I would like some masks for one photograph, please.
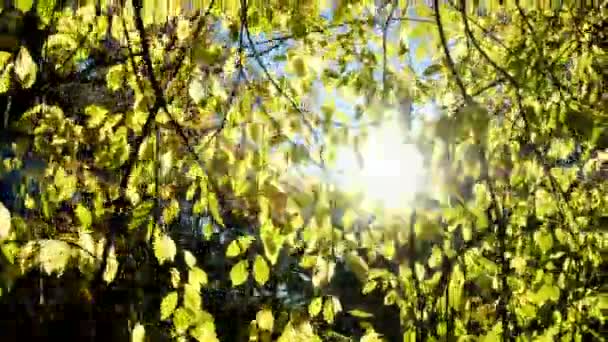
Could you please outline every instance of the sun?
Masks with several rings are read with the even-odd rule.
[[[420,189],[424,169],[422,155],[414,144],[408,144],[403,141],[403,134],[398,127],[385,126],[371,134],[362,152],[363,162],[360,181],[364,192],[371,200],[380,201],[385,208],[399,208],[412,201]]]
[[[404,143],[404,134],[399,125],[391,125],[387,124],[371,131],[360,153],[363,163],[362,167],[345,167],[345,175],[348,179],[345,185],[351,191],[361,192],[368,201],[375,206],[379,204],[385,209],[397,210],[408,207],[417,194],[421,191],[424,183],[425,175],[424,161],[423,156],[415,144]]]

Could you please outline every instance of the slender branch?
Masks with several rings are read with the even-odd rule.
[[[316,136],[315,131],[312,125],[306,118],[302,109],[298,105],[293,98],[290,97],[280,86],[277,82],[271,75],[268,69],[262,60],[256,48],[250,33],[248,25],[245,19],[245,30],[248,41],[253,51],[254,56],[257,63],[260,67],[277,92],[283,97],[288,100],[291,106],[295,111],[301,115],[304,123],[311,132]]]
[[[494,87],[499,85],[505,81],[505,79],[503,78],[499,78],[491,82],[485,86],[479,89],[471,94],[472,97],[475,97],[480,95],[486,91]]]
[[[506,70],[499,66],[489,56],[482,48],[472,32],[470,28],[466,13],[464,1],[460,9],[461,14],[464,25],[466,35],[470,40],[473,45],[476,49],[488,62],[491,66],[502,74],[516,88],[520,88],[518,83],[513,76],[509,74]]]
[[[435,23],[435,20],[426,18],[419,18],[413,17],[403,16],[401,17],[393,17],[389,20],[392,21],[408,21],[422,23],[428,23],[432,24]]]
[[[172,80],[177,74],[181,68],[187,56],[186,51],[192,47],[190,42],[190,44],[183,43],[179,48],[177,53],[175,65],[174,69],[168,73],[167,79]],[[196,26],[191,36],[196,38],[202,30],[207,17],[209,16],[213,7],[215,3],[215,0],[211,0],[205,12],[200,16]],[[167,82],[166,90],[172,82]]]
[[[398,7],[398,0],[397,0],[391,5],[391,9],[387,18],[384,24],[383,31],[382,41],[383,55],[383,70],[382,77],[383,93],[385,97],[388,91],[387,86],[387,39],[389,27],[396,8]]]
[[[241,22],[239,34],[239,44],[237,54],[237,76],[233,83],[232,89],[229,95],[226,108],[225,113],[221,120],[219,127],[211,134],[205,145],[205,147],[213,141],[225,127],[228,120],[229,114],[235,100],[240,82],[244,72],[244,65],[242,60],[243,50],[243,38],[244,30],[246,23],[247,7],[246,0],[242,0],[241,9]]]
[[[467,101],[471,98],[467,93],[466,89],[456,69],[455,64],[452,58],[448,47],[447,42],[443,28],[440,12],[438,0],[433,0],[433,5],[436,23],[438,28],[438,32],[440,39],[444,52],[448,66],[451,72],[454,77],[464,99]]]
[[[499,45],[503,48],[510,51],[509,47],[508,47],[499,39],[491,32],[465,13],[466,19],[471,22],[474,26],[478,27],[482,32]]]
[[[276,44],[266,49],[259,52],[259,53],[257,54],[261,56],[266,55],[275,50],[283,46],[283,44],[279,43]],[[255,57],[255,55],[254,53],[250,53],[245,56],[248,58]]]

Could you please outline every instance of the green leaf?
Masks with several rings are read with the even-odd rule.
[[[228,246],[226,252],[226,257],[233,258],[239,256],[241,252],[241,250],[240,248],[237,240],[233,240]]]
[[[199,80],[194,80],[189,83],[188,93],[189,95],[195,103],[199,103],[208,95],[208,91],[207,90]]]
[[[76,207],[75,209],[75,213],[79,221],[82,228],[86,230],[90,228],[92,224],[92,216],[90,211],[83,205],[79,203]]]
[[[162,234],[154,240],[154,244],[153,246],[155,255],[160,265],[163,265],[167,261],[173,261],[176,254],[176,246],[174,241],[166,234]]]
[[[143,325],[139,323],[137,323],[133,329],[131,339],[132,342],[144,342],[145,340],[145,329]]]
[[[357,309],[354,309],[347,312],[354,317],[361,318],[370,318],[374,316],[374,315],[365,311]]]
[[[56,273],[61,275],[66,268],[73,254],[72,255],[73,250],[66,242],[58,240],[42,240],[40,243],[40,248],[39,261],[44,271],[49,275]],[[108,258],[108,267],[110,266],[111,254]],[[109,251],[112,255],[113,249]]]
[[[210,192],[209,194],[208,192],[208,203],[209,209],[212,215],[212,216],[217,223],[223,227],[224,227],[224,222],[219,210],[219,203],[217,198],[215,194]]]
[[[192,285],[199,288],[208,284],[208,278],[206,272],[201,269],[197,267],[192,267],[188,272],[188,282]]]
[[[355,275],[360,282],[364,283],[367,279],[367,274],[369,267],[365,261],[357,253],[353,251],[346,255],[346,262],[349,268]]]
[[[302,57],[298,56],[294,57],[291,61],[291,66],[295,72],[298,77],[305,77],[307,73],[307,68]]]
[[[541,287],[536,293],[534,302],[536,302],[539,306],[549,300],[556,302],[559,300],[560,290],[558,286],[545,283]]]
[[[179,209],[180,211],[179,202],[174,197],[170,202],[163,210],[163,219],[165,223],[167,225],[172,223],[179,215]]]
[[[118,64],[113,66],[109,68],[106,74],[106,80],[108,88],[113,91],[116,91],[123,88],[124,81],[126,76],[125,73],[125,69],[122,64]]]
[[[361,338],[360,342],[382,342],[383,340],[381,336],[376,332],[372,330],[374,329],[371,329],[366,332],[366,334]]]
[[[173,156],[173,152],[170,150],[161,155],[160,158],[160,167],[161,177],[166,177],[173,166],[173,161],[174,157]],[[179,203],[178,206],[179,208]]]
[[[279,254],[281,248],[285,238],[281,235],[279,230],[275,227],[274,227],[270,221],[268,221],[262,225],[260,233],[264,248],[265,255],[272,265],[276,264]]]
[[[220,342],[216,335],[214,322],[210,321],[206,321],[197,325],[195,328],[191,329],[190,334],[195,339],[200,342]]]
[[[517,273],[522,274],[525,270],[527,266],[527,263],[525,258],[521,256],[517,256],[513,258],[512,258],[510,262],[510,267],[514,268],[515,269]]]
[[[180,280],[180,272],[174,267],[173,266],[170,270],[171,279],[171,283],[173,287],[173,288],[177,288],[179,286]]]
[[[534,233],[534,238],[536,242],[544,255],[546,253],[552,248],[553,244],[553,238],[550,232],[543,230],[542,231],[538,231]]]
[[[535,202],[536,214],[539,219],[543,220],[551,216],[557,212],[557,206],[553,197],[551,193],[543,189],[538,189],[535,193]]]
[[[232,282],[233,287],[241,285],[246,282],[246,281],[248,277],[248,261],[246,260],[242,260],[233,266],[230,272],[230,278]]]
[[[503,323],[499,322],[494,325],[494,326],[491,331],[488,332],[485,336],[481,336],[479,340],[479,341],[486,342],[491,342],[498,341],[501,339],[502,329],[502,324]]]
[[[196,266],[196,259],[194,255],[189,251],[184,251],[184,260],[187,266],[191,269]]]
[[[339,301],[336,297],[332,296],[326,300],[325,301],[323,307],[323,316],[324,320],[330,324],[334,322],[335,317],[342,309],[341,305]]]
[[[332,278],[334,274],[335,268],[335,262],[328,260],[322,257],[317,257],[317,261],[315,267],[312,278],[312,282],[315,287],[319,287],[327,284]]]
[[[308,311],[311,317],[316,317],[321,311],[323,303],[323,298],[321,297],[316,297],[310,302],[308,307]]]
[[[176,332],[180,334],[184,333],[194,322],[194,318],[191,312],[183,307],[178,307],[175,311],[173,315],[173,322]]]
[[[36,79],[37,69],[37,65],[31,56],[27,48],[22,46],[16,58],[14,70],[23,88],[27,89],[31,87],[34,83]]]
[[[196,312],[200,310],[202,306],[202,302],[200,294],[200,288],[190,284],[186,284],[184,287],[184,307],[194,312]]]
[[[266,262],[262,256],[261,255],[257,255],[255,259],[253,270],[254,279],[255,279],[258,284],[263,285],[268,281],[270,273],[270,270]]]
[[[426,68],[423,72],[423,75],[427,77],[432,76],[440,72],[442,69],[443,68],[441,64],[432,64]]]
[[[410,329],[404,333],[403,338],[403,342],[416,342],[416,330],[412,329]]]
[[[424,280],[426,272],[426,271],[423,265],[419,263],[416,263],[415,266],[415,273],[418,280],[420,281]]]
[[[392,290],[391,290],[385,295],[384,300],[384,305],[387,306],[391,306],[398,302],[399,297],[396,291]]]
[[[87,128],[96,128],[102,125],[105,120],[108,116],[109,111],[106,109],[97,105],[90,105],[85,108],[85,114],[88,118],[87,119]]]
[[[162,299],[160,309],[160,318],[161,320],[165,320],[169,318],[173,313],[175,310],[177,306],[178,300],[178,295],[176,291],[173,291],[168,294]]]
[[[480,209],[482,210],[486,210],[490,205],[491,201],[491,197],[486,184],[480,183],[478,183],[474,185],[473,190],[475,197],[476,206]]]
[[[273,331],[274,322],[274,318],[271,310],[267,309],[264,309],[259,311],[256,315],[256,321],[260,329],[268,331]]]
[[[244,253],[246,252],[252,243],[256,239],[252,236],[246,235],[247,236],[242,236],[238,238],[238,242],[241,249],[241,252]]]

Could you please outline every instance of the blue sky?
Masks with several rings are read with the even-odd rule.
[[[342,112],[348,117],[354,117],[356,103],[351,99],[347,99],[342,96],[335,90],[329,92],[323,91],[316,92],[316,98],[311,109],[314,111],[318,111],[323,103],[327,100],[333,101],[337,110]],[[341,183],[341,173],[345,170],[353,169],[354,156],[348,149],[344,149],[341,153],[342,157],[337,160],[337,170],[330,170],[329,177],[339,184]],[[279,48],[264,58],[264,62],[267,63],[268,69],[277,75],[285,75],[285,62],[279,62],[273,61],[273,57],[277,55],[285,54],[286,48]],[[389,42],[397,43],[400,38],[399,22],[393,22],[390,27],[388,38]],[[429,58],[424,58],[418,61],[413,55],[410,60],[414,61],[413,68],[419,75],[431,62]],[[308,176],[314,175],[319,176],[323,176],[318,168],[311,166],[301,170]],[[408,39],[408,43],[411,55],[418,47],[423,42],[419,39]],[[404,67],[396,56],[388,60],[391,66],[398,70]],[[410,21],[401,21],[400,25],[429,25],[427,24]],[[378,82],[382,82],[382,72],[380,68],[375,73],[374,77]],[[369,44],[372,51],[377,51],[379,55],[382,50],[382,46],[376,46]],[[417,17],[413,7],[410,9],[406,15],[412,17]],[[382,35],[382,29],[378,26],[376,29],[378,36]],[[331,13],[327,12],[322,15],[330,18]],[[262,51],[269,47],[258,47],[258,51]],[[350,67],[355,68],[358,66],[354,63]],[[413,111],[417,113],[417,109],[414,105]],[[251,61],[252,65],[256,65],[255,61]],[[261,41],[265,37],[258,37]],[[430,30],[428,34],[434,34]],[[316,89],[324,89],[321,86]]]

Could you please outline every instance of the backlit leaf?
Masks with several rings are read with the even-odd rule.
[[[192,267],[188,272],[188,283],[198,288],[207,285],[208,281],[208,277],[205,271],[197,267]]]
[[[270,270],[264,258],[260,255],[256,255],[256,256],[253,268],[253,272],[254,278],[258,284],[263,285],[268,281],[270,273]]]
[[[132,342],[144,342],[145,340],[145,329],[143,325],[139,323],[137,323],[133,329],[131,339]]]
[[[167,261],[173,261],[177,251],[175,243],[168,235],[164,234],[158,236],[154,241],[154,252],[159,264],[163,264]]]
[[[233,240],[228,246],[226,250],[226,257],[232,258],[237,256],[240,255],[241,251],[237,240]]]
[[[256,316],[256,320],[259,328],[263,330],[269,331],[273,331],[274,322],[274,318],[272,313],[273,312],[268,309],[264,309],[257,312]]]
[[[28,50],[25,46],[22,46],[16,58],[15,63],[15,72],[18,76],[19,80],[24,88],[30,88],[34,83],[36,79],[37,69],[37,65],[30,54]]]
[[[237,286],[241,285],[246,282],[247,279],[249,274],[248,269],[248,264],[247,260],[242,260],[233,266],[230,272],[230,278],[232,282],[232,286]]]
[[[162,299],[160,309],[160,318],[161,320],[165,320],[169,318],[173,313],[177,306],[178,300],[178,295],[176,291],[173,291],[168,294]]]
[[[314,317],[318,315],[321,311],[323,304],[323,298],[321,297],[316,297],[310,302],[308,307],[308,311],[311,317]]]
[[[82,228],[86,230],[90,228],[92,223],[92,219],[91,212],[84,205],[80,204],[78,204],[75,209],[75,213],[79,221]]]

